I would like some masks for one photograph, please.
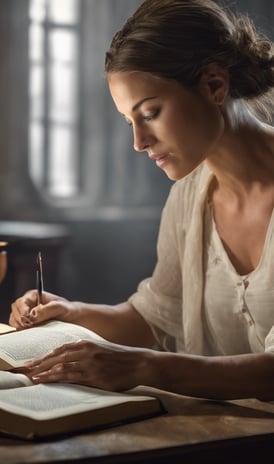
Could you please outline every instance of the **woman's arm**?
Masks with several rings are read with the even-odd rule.
[[[114,343],[119,344],[138,347],[151,347],[156,343],[149,326],[144,319],[129,302],[125,302],[115,305],[91,304],[77,302],[73,302],[74,307],[74,311],[68,314],[66,321],[74,323],[85,327],[96,332],[104,338]]]
[[[211,357],[175,354],[171,353],[160,353],[154,359],[152,372],[155,372],[155,386],[159,388],[187,395],[215,399],[231,399],[248,398],[252,397],[263,400],[274,400],[274,355],[270,353],[247,354],[228,356],[217,356]]]
[[[115,391],[125,390],[141,384],[190,396],[224,400],[254,397],[263,400],[274,400],[274,355],[270,353],[248,354],[229,356],[219,356],[211,357],[162,352],[142,347],[136,348],[120,344],[108,343],[94,343],[82,340],[78,342],[66,344],[52,351],[45,356],[26,365],[24,372],[36,383],[61,382],[75,383]],[[123,337],[122,342],[129,340],[130,344],[134,344],[134,330],[129,330]],[[142,339],[142,345],[148,345],[152,339],[147,332],[147,337]],[[144,329],[143,324],[137,319],[136,330]],[[126,324],[122,330],[127,330]],[[142,338],[138,337],[138,343]]]
[[[76,301],[70,301],[56,295],[46,292],[43,293],[42,300],[43,304],[36,306],[37,296],[36,290],[29,290],[26,294],[19,298],[13,303],[9,323],[18,329],[28,328],[49,320],[55,319],[80,325],[92,330],[112,342],[132,346],[152,347],[155,341],[149,326],[130,303],[126,302],[115,305],[89,304]]]

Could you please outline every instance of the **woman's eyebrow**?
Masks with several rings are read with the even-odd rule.
[[[152,96],[150,97],[146,97],[142,99],[138,102],[132,107],[132,112],[136,111],[143,103],[149,100],[155,99],[158,97],[156,96]]]

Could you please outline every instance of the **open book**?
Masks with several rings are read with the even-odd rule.
[[[17,330],[13,327],[9,325],[4,323],[0,323],[0,335],[7,333],[16,331]]]
[[[0,340],[0,432],[28,439],[51,436],[64,433],[71,433],[88,429],[110,426],[125,421],[137,420],[159,414],[164,411],[158,398],[150,396],[144,396],[134,392],[118,393],[72,384],[42,384],[34,385],[26,375],[8,371],[12,368],[22,366],[26,361],[37,358],[60,345],[82,339],[104,343],[108,342],[90,330],[73,324],[57,321],[52,321],[43,325],[20,331],[1,335]]]

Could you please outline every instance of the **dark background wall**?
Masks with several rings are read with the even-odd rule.
[[[107,91],[107,84],[101,77],[99,63],[103,64],[104,53],[113,34],[141,1],[133,0],[84,0],[87,20],[83,25],[83,34],[90,35],[97,26],[96,36],[98,40],[92,41],[92,53],[90,59],[83,67],[85,85],[82,89],[85,99],[83,132],[86,142],[86,157],[92,154],[88,147],[92,146],[95,136],[98,144],[113,152],[109,154],[109,175],[101,181],[106,183],[102,193],[112,186],[111,196],[117,199],[116,205],[105,210],[88,205],[84,208],[67,207],[63,209],[47,201],[42,193],[35,188],[29,176],[28,167],[28,0],[1,0],[0,5],[0,156],[1,163],[0,178],[0,227],[8,221],[59,224],[65,226],[68,237],[60,255],[56,253],[55,260],[45,261],[45,284],[48,291],[58,292],[71,299],[112,303],[118,302],[128,297],[134,290],[141,279],[150,275],[156,260],[156,242],[161,210],[167,196],[171,183],[144,155],[134,154],[131,146],[132,142],[127,128],[119,122]],[[248,12],[263,31],[273,34],[274,6],[272,0],[239,0],[227,3],[237,10]],[[2,320],[7,319],[10,302],[35,281],[33,270],[28,269],[21,285],[12,287],[9,275],[0,288],[0,307]],[[103,131],[93,134],[89,124],[95,107],[101,115],[102,107],[106,108],[109,123],[107,135]],[[111,156],[130,160],[130,169],[113,174]],[[106,137],[110,137],[111,145],[104,145]],[[16,272],[10,261],[10,274]],[[136,161],[136,157],[143,157],[143,161]],[[99,85],[95,79],[100,73]],[[136,169],[140,173],[131,177],[131,172],[136,174]],[[122,176],[128,176],[124,182]]]

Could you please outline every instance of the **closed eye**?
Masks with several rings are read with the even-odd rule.
[[[147,114],[143,116],[143,119],[148,122],[153,120],[157,118],[160,113],[160,109],[158,109],[152,113]],[[126,122],[129,126],[132,126],[132,122],[129,119],[124,116],[124,118]]]
[[[149,121],[154,120],[152,119],[157,119],[155,118],[159,115],[160,111],[158,108],[155,112],[145,115],[144,116],[144,120]]]

